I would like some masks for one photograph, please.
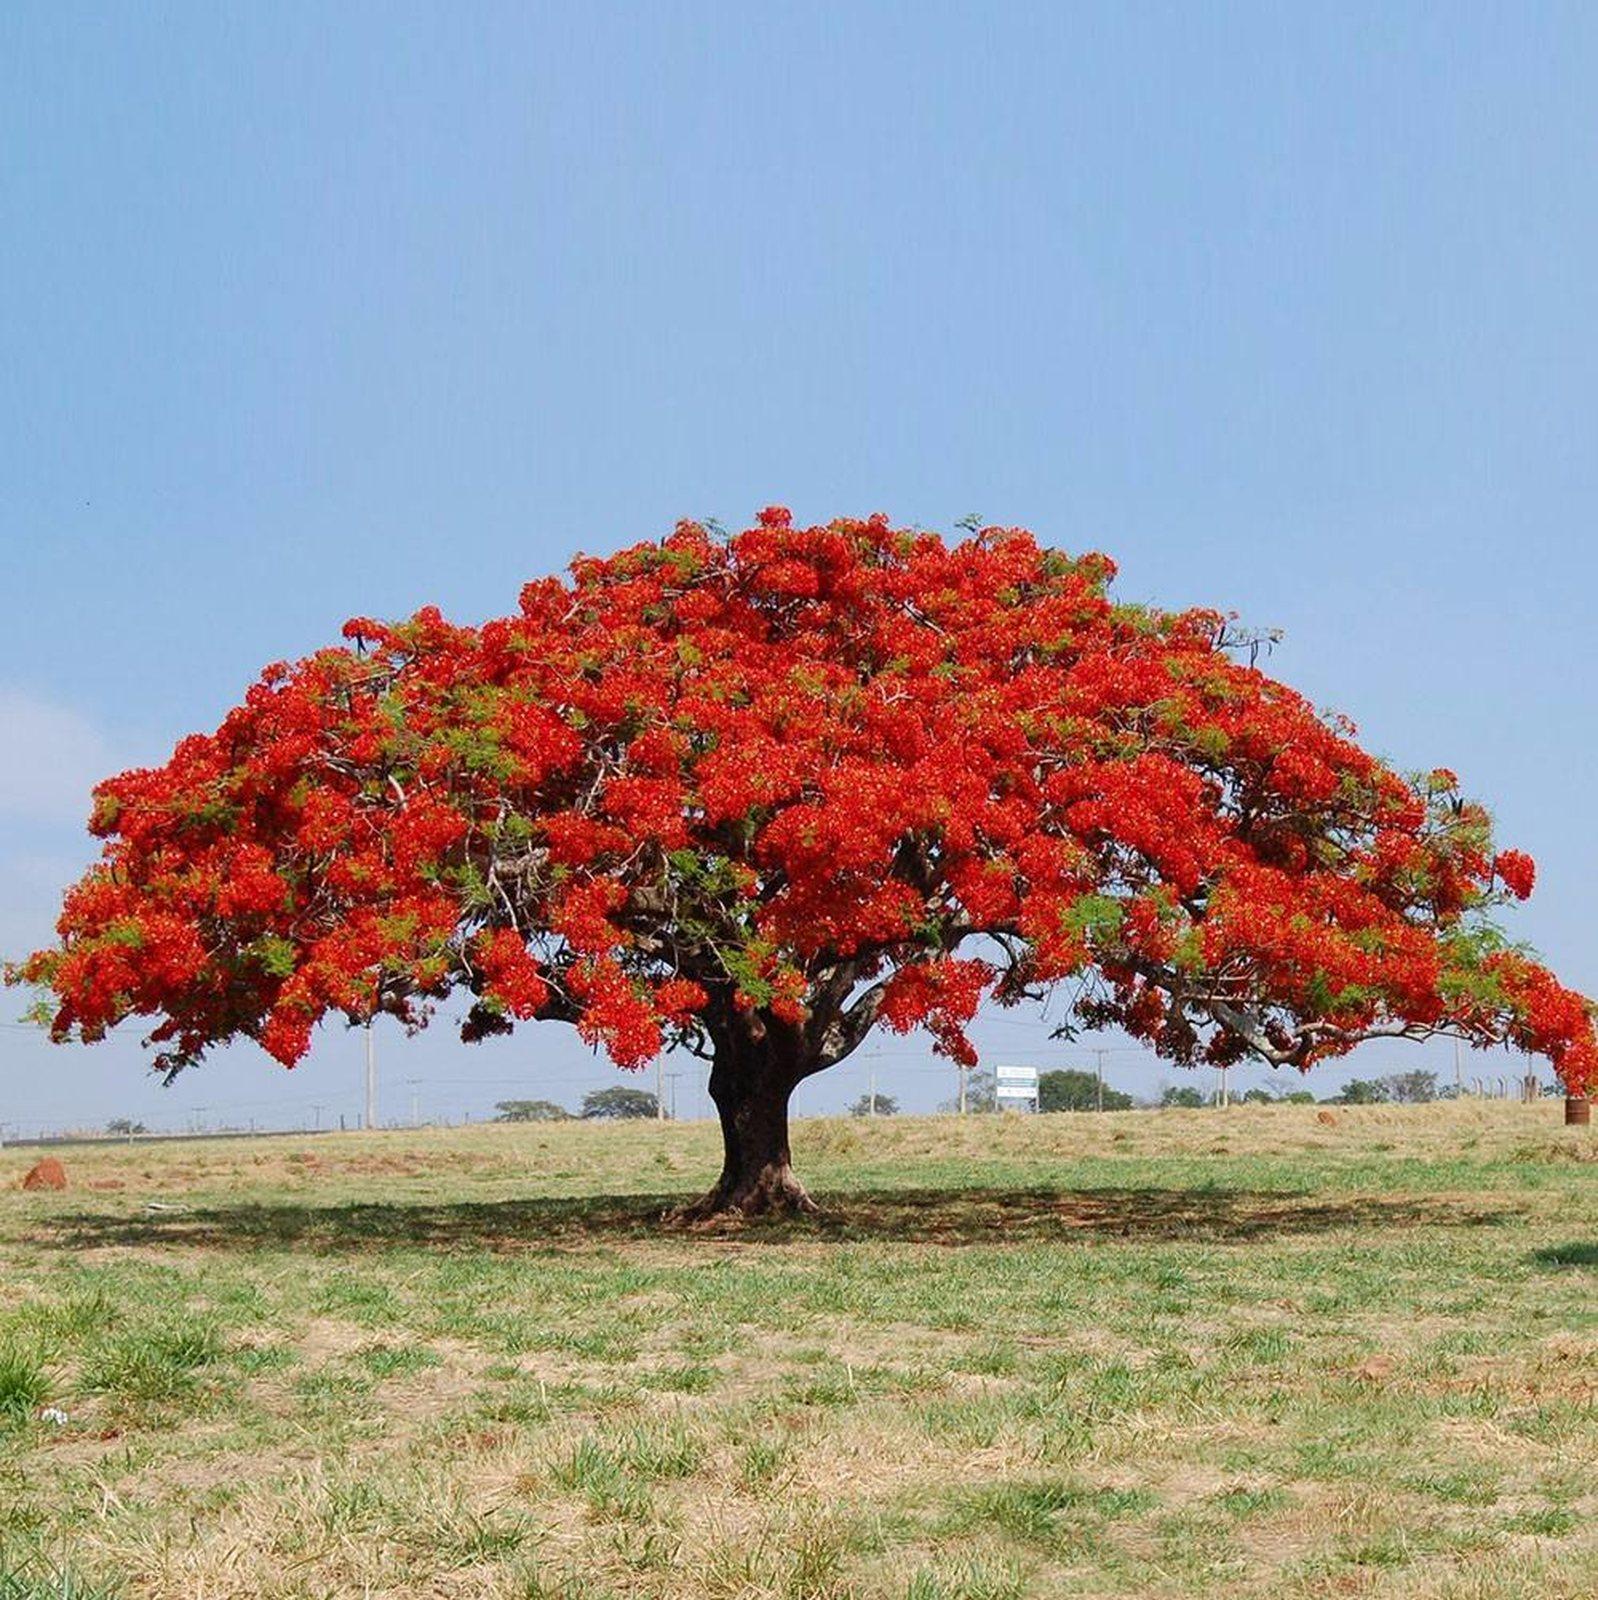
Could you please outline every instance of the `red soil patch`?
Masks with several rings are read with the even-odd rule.
[[[87,1187],[92,1191],[122,1191],[126,1186],[123,1180],[112,1178],[89,1181]]]
[[[65,1190],[68,1186],[65,1170],[60,1160],[54,1157],[42,1158],[24,1177],[21,1186],[25,1190]]]

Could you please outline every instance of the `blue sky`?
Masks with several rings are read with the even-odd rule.
[[[1574,985],[1597,992],[1593,509],[1598,503],[1598,12],[1583,6],[732,5],[76,7],[15,2],[0,12],[0,529],[7,597],[0,663],[0,950],[16,954],[47,936],[57,890],[83,866],[88,783],[216,722],[262,664],[327,642],[350,613],[403,614],[428,601],[471,621],[510,609],[521,581],[697,514],[736,523],[775,499],[806,519],[877,510],[944,529],[969,512],[1117,557],[1127,598],[1220,605],[1287,632],[1271,669],[1359,722],[1368,743],[1407,766],[1452,765],[1542,868],[1540,891],[1514,923]],[[165,1093],[144,1077],[136,1038],[69,1053],[0,1027],[0,1123],[333,1118],[358,1106],[359,1041],[333,1031],[294,1078],[242,1047]],[[571,1100],[614,1074],[554,1025],[467,1052],[448,1033],[382,1040],[386,1115],[482,1109],[519,1089]],[[915,1044],[884,1040],[879,1086],[929,1107],[954,1081]],[[985,1036],[999,1057],[1078,1060],[1011,1014]],[[838,1106],[864,1087],[859,1063],[805,1088],[806,1107]],[[1111,1078],[1145,1092],[1171,1072],[1131,1054],[1107,1058]],[[1447,1045],[1363,1057],[1358,1070],[1452,1062]]]

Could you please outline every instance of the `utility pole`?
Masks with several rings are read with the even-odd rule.
[[[968,1104],[967,1099],[968,1069],[962,1066],[957,1066],[958,1092],[958,1114],[962,1116],[967,1114]]]
[[[1103,1061],[1107,1050],[1102,1047],[1096,1047],[1093,1051],[1096,1061],[1096,1108],[1099,1113],[1103,1113],[1104,1105],[1103,1099],[1104,1091]]]
[[[665,1118],[665,1108],[663,1094],[663,1058],[657,1054],[655,1064],[655,1082],[656,1118],[657,1122],[663,1122]]]
[[[1462,1067],[1462,1041],[1456,1037],[1453,1041],[1454,1065],[1454,1075],[1457,1100],[1463,1093]]]
[[[372,1023],[369,1019],[365,1025],[365,1099],[364,1126],[369,1132],[375,1128],[377,1112],[377,1082],[375,1048]]]
[[[876,1081],[876,1070],[874,1061],[868,1061],[868,1088],[869,1104],[868,1115],[874,1118],[877,1114],[877,1101],[875,1085]]]
[[[319,1132],[321,1115],[324,1108],[320,1103],[312,1106],[313,1112],[314,1120],[313,1127]]]
[[[675,1083],[682,1074],[676,1070],[665,1075],[670,1099],[669,1120],[677,1121],[676,1096]]]

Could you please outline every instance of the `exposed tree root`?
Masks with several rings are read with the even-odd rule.
[[[820,1214],[820,1208],[794,1174],[789,1165],[765,1165],[753,1173],[724,1178],[700,1199],[666,1213],[664,1220],[670,1225],[685,1226],[721,1220],[729,1221],[765,1217],[814,1216]]]

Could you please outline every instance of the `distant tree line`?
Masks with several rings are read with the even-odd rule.
[[[1394,1073],[1371,1079],[1352,1079],[1340,1091],[1321,1100],[1304,1088],[1276,1091],[1257,1086],[1229,1095],[1230,1104],[1309,1104],[1348,1105],[1371,1104],[1418,1104],[1455,1098],[1460,1092],[1453,1084],[1440,1084],[1436,1072],[1423,1069]],[[1141,1103],[1132,1095],[1104,1084],[1101,1090],[1097,1074],[1082,1069],[1054,1069],[1040,1073],[1038,1083],[1039,1109],[1045,1111],[1129,1110]],[[1221,1104],[1217,1093],[1194,1084],[1168,1085],[1162,1086],[1151,1104],[1163,1108],[1200,1108]],[[971,1112],[992,1112],[995,1108],[995,1080],[992,1072],[973,1070],[966,1083],[965,1106]],[[938,1108],[944,1111],[957,1111],[960,1102],[951,1098]],[[1559,1092],[1544,1084],[1543,1093]]]
[[[576,1120],[620,1120],[657,1118],[658,1102],[654,1094],[620,1085],[589,1092],[584,1096]],[[501,1122],[548,1122],[574,1120],[573,1114],[557,1102],[545,1099],[498,1101],[495,1120]]]
[[[1416,1070],[1370,1080],[1352,1079],[1335,1098],[1335,1103],[1352,1104],[1401,1103],[1405,1104],[1428,1103],[1441,1097],[1435,1072]],[[1447,1095],[1451,1098],[1454,1091],[1450,1088]]]
[[[1456,1097],[1454,1085],[1440,1085],[1435,1071],[1411,1070],[1369,1079],[1352,1079],[1337,1093],[1322,1100],[1303,1088],[1275,1092],[1256,1085],[1229,1097],[1232,1104],[1326,1104],[1330,1105],[1419,1104]],[[496,1106],[497,1122],[542,1122],[568,1120],[621,1120],[655,1118],[658,1110],[655,1095],[620,1085],[586,1093],[576,1116],[558,1103],[545,1099],[501,1101]],[[1038,1081],[1039,1109],[1044,1112],[1122,1111],[1136,1108],[1140,1102],[1131,1094],[1102,1083],[1095,1072],[1064,1067],[1041,1072]],[[1202,1108],[1220,1104],[1218,1094],[1191,1084],[1162,1086],[1152,1105],[1161,1108]],[[993,1112],[997,1106],[994,1074],[974,1069],[967,1078],[965,1102],[967,1112]],[[880,1092],[862,1094],[847,1108],[850,1116],[893,1116],[901,1110],[896,1097]],[[938,1108],[946,1113],[959,1110],[958,1100],[949,1100]],[[110,1132],[127,1131],[125,1125],[113,1124]]]
[[[1044,1112],[1081,1111],[1123,1111],[1137,1108],[1140,1103],[1134,1095],[1102,1083],[1096,1073],[1080,1069],[1064,1068],[1040,1072],[1038,1082],[1039,1109]],[[1192,1085],[1171,1086],[1163,1086],[1153,1104],[1159,1107],[1198,1108],[1219,1103],[1216,1096]],[[967,1081],[965,1101],[968,1112],[990,1112],[996,1109],[995,1081],[991,1072],[973,1071]],[[1315,1097],[1304,1090],[1275,1095],[1259,1087],[1232,1097],[1236,1103],[1314,1103]],[[950,1100],[939,1106],[942,1111],[958,1111],[958,1100]]]
[[[548,1122],[570,1120],[572,1115],[566,1108],[555,1102],[545,1099],[515,1099],[497,1103],[495,1109],[497,1114],[494,1120],[501,1122]]]

